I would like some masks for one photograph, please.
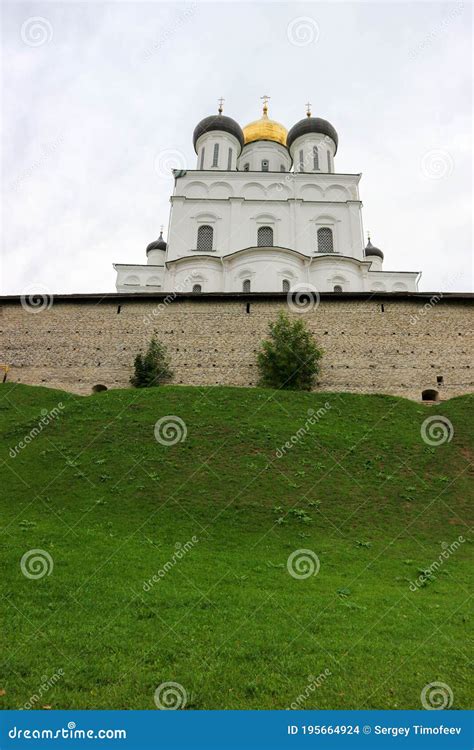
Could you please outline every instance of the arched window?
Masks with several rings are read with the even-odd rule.
[[[229,172],[232,168],[232,164],[233,152],[231,148],[229,148],[228,153],[228,160],[227,169]]]
[[[204,166],[205,148],[203,147],[201,151],[200,166],[200,170],[203,170]]]
[[[251,290],[251,283],[250,279],[245,279],[243,282],[242,288],[243,292],[250,292]]]
[[[282,282],[282,291],[285,292],[289,292],[290,290],[290,281],[286,279],[285,278]]]
[[[318,229],[317,233],[317,237],[318,253],[334,253],[333,240],[333,234],[331,228],[323,227]]]
[[[343,289],[341,285],[335,285],[333,289],[334,292],[339,292],[339,293],[343,291]]]
[[[285,171],[285,167],[282,163],[282,165],[280,165],[280,172],[285,172],[286,170]]]
[[[301,172],[305,171],[304,170],[304,155],[303,150],[300,150],[299,153],[299,167]]]
[[[217,144],[214,144],[213,154],[213,158],[212,167],[216,167],[218,166],[219,148],[219,144],[215,143]]]
[[[245,163],[244,166],[243,172],[244,171],[248,172],[249,170],[250,165],[249,163]]]
[[[258,241],[257,243],[259,247],[273,247],[273,229],[268,226],[263,226],[258,228]]]
[[[328,172],[331,172],[331,156],[330,151],[327,151],[327,156]]]
[[[318,147],[314,145],[313,150],[313,168],[315,171],[319,170],[319,156]]]
[[[197,250],[204,252],[208,252],[212,251],[213,247],[213,228],[208,225],[202,225],[198,227],[197,242]]]
[[[267,160],[262,160],[261,165],[262,172],[263,171],[269,171],[269,161]]]
[[[194,293],[201,293],[202,291],[202,286],[199,284],[195,284],[194,286],[193,284],[192,291]]]

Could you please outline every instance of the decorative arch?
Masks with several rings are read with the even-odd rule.
[[[157,276],[152,276],[148,278],[146,282],[146,286],[161,286],[161,278]]]
[[[130,276],[126,276],[123,282],[125,286],[126,285],[136,286],[140,285],[140,281],[138,276],[134,275],[128,275]]]
[[[185,191],[186,197],[191,198],[204,198],[208,197],[208,189],[207,185],[203,182],[199,181],[193,181],[186,186]]]
[[[319,201],[323,199],[324,193],[322,189],[318,186],[310,184],[307,184],[302,186],[300,193],[301,199],[308,201]]]
[[[257,183],[254,182],[250,183],[246,183],[242,188],[242,195],[244,199],[251,200],[256,200],[265,199],[266,195],[266,192],[263,186]]]
[[[231,185],[224,181],[219,181],[212,183],[209,187],[209,196],[212,198],[217,198],[226,199],[234,196],[234,191]]]
[[[324,196],[327,200],[346,200],[350,199],[350,194],[346,187],[338,184],[334,184],[327,187],[325,191]]]
[[[401,282],[398,282],[394,284],[392,288],[392,291],[407,291],[407,285]]]

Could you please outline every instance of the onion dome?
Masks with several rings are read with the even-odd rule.
[[[372,245],[371,240],[370,242],[370,237],[369,235],[367,244],[365,248],[365,256],[368,257],[372,256],[376,256],[382,259],[383,260],[384,259],[384,255],[382,251],[378,248]]]
[[[263,106],[263,113],[261,118],[246,125],[243,129],[244,140],[246,144],[258,141],[274,141],[286,147],[288,131],[284,126],[268,117],[268,105],[266,100]],[[262,97],[266,99],[269,97]]]
[[[220,105],[218,114],[209,116],[200,121],[195,128],[193,135],[193,142],[194,148],[197,154],[196,146],[198,139],[203,135],[209,132],[216,131],[227,132],[236,138],[239,142],[242,148],[244,144],[244,136],[240,125],[233,119],[222,114],[222,105]]]
[[[167,243],[163,240],[163,231],[161,229],[160,234],[158,239],[152,242],[147,246],[146,251],[147,255],[151,250],[162,250],[166,251],[167,247]]]
[[[334,127],[326,120],[316,117],[312,117],[309,108],[308,110],[306,118],[299,121],[290,129],[287,139],[287,145],[289,149],[294,142],[294,141],[301,136],[312,133],[324,135],[332,139],[335,145],[335,153],[337,152],[338,142],[338,135]]]

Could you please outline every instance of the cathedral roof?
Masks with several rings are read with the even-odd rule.
[[[163,232],[161,231],[158,239],[150,243],[147,247],[146,251],[147,253],[153,250],[166,250],[167,248],[167,243],[164,241],[163,236]]]
[[[257,141],[273,141],[285,146],[288,132],[284,126],[268,117],[268,106],[266,102],[263,107],[263,113],[261,118],[246,125],[243,129],[245,144],[251,143]]]
[[[313,117],[309,115],[296,123],[289,131],[287,139],[287,145],[289,149],[294,142],[294,141],[301,136],[311,133],[322,134],[332,139],[336,148],[335,154],[337,152],[338,142],[338,135],[334,127],[326,120],[317,117]]]
[[[221,131],[226,132],[234,136],[239,142],[242,148],[244,144],[244,136],[240,125],[233,119],[220,113],[219,114],[209,116],[201,120],[196,127],[193,134],[193,143],[195,150],[198,139],[205,134],[212,131]]]
[[[375,256],[379,257],[383,260],[384,256],[383,252],[378,248],[372,245],[372,244],[369,237],[367,244],[365,248],[365,255],[366,257]]]

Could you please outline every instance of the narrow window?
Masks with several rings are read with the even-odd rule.
[[[219,144],[215,143],[217,144],[214,144],[213,154],[213,158],[212,167],[216,167],[218,166],[219,148]]]
[[[285,171],[285,167],[282,163],[282,165],[280,165],[280,172],[285,172],[286,170]]]
[[[343,289],[341,285],[335,285],[333,291],[339,293],[343,291]]]
[[[204,252],[209,252],[213,250],[213,228],[208,225],[202,225],[198,228],[197,241],[197,250]]]
[[[319,156],[318,147],[314,145],[313,150],[313,167],[314,171],[318,171],[319,169]]]
[[[331,172],[331,155],[329,151],[327,151],[327,158],[328,168],[328,172]]]
[[[304,157],[303,150],[300,150],[299,155],[299,161],[300,171],[304,171]]]
[[[192,293],[201,293],[202,291],[202,286],[199,284],[195,284],[192,288]]]
[[[200,164],[200,170],[203,170],[204,166],[205,148],[203,147],[201,151]]]
[[[330,228],[323,227],[318,229],[317,234],[317,244],[319,253],[334,253],[333,242],[333,234]]]
[[[269,172],[269,164],[268,160],[262,160],[261,165],[262,172],[263,171]]]
[[[289,280],[285,279],[284,279],[282,283],[282,291],[285,292],[289,292],[290,290],[290,284]]]
[[[227,168],[229,172],[232,168],[232,161],[233,153],[231,148],[229,148],[228,155],[228,161]]]
[[[250,279],[245,279],[243,282],[242,288],[243,292],[250,292],[251,290],[251,283]]]
[[[258,233],[257,244],[260,247],[273,247],[273,229],[268,226],[263,226],[258,229]]]
[[[244,171],[248,172],[249,171],[249,167],[250,167],[249,163],[245,163],[244,166]]]

